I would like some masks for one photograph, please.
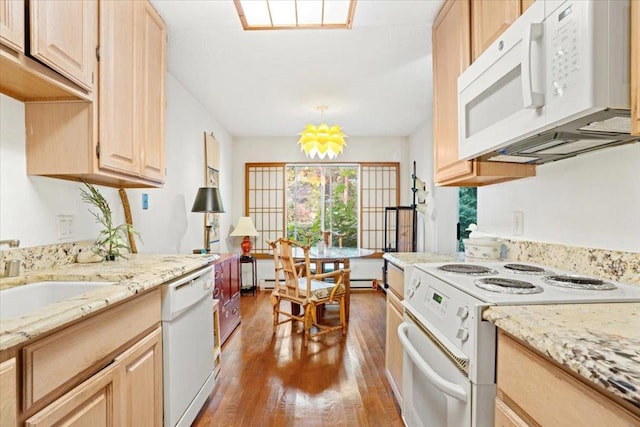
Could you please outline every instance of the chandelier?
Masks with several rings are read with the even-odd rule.
[[[328,157],[330,160],[336,158],[338,154],[342,153],[343,148],[346,144],[345,139],[346,135],[341,131],[341,127],[337,125],[330,126],[324,123],[324,111],[329,108],[326,106],[320,106],[316,108],[322,113],[321,125],[315,126],[312,124],[307,124],[306,128],[299,134],[300,136],[298,143],[301,147],[301,151],[305,152],[308,157],[312,159],[317,155],[321,159]]]

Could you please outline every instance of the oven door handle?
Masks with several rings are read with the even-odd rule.
[[[462,402],[467,402],[467,394],[462,386],[459,385],[446,380],[439,375],[425,362],[408,338],[407,333],[409,325],[403,321],[398,328],[398,335],[404,349],[409,356],[418,368],[434,386],[447,395],[452,397]]]

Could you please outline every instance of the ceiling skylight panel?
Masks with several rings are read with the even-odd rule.
[[[324,3],[324,24],[344,24],[348,22],[349,14],[350,0],[326,0]]]
[[[294,29],[304,28],[329,29],[351,29],[355,8],[356,0],[233,0],[244,30]]]

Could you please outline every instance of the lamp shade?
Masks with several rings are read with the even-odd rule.
[[[219,189],[215,187],[202,187],[198,189],[191,211],[194,212],[200,212],[223,213],[225,212],[223,206],[219,191]]]
[[[236,226],[230,236],[258,236],[259,234],[256,229],[252,221],[251,217],[244,216],[239,218]]]

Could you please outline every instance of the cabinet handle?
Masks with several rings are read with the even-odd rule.
[[[239,310],[238,306],[237,308],[236,306],[232,311],[232,315],[235,315]]]
[[[221,289],[219,288],[214,288],[213,297],[216,298],[220,295],[221,291]]]

